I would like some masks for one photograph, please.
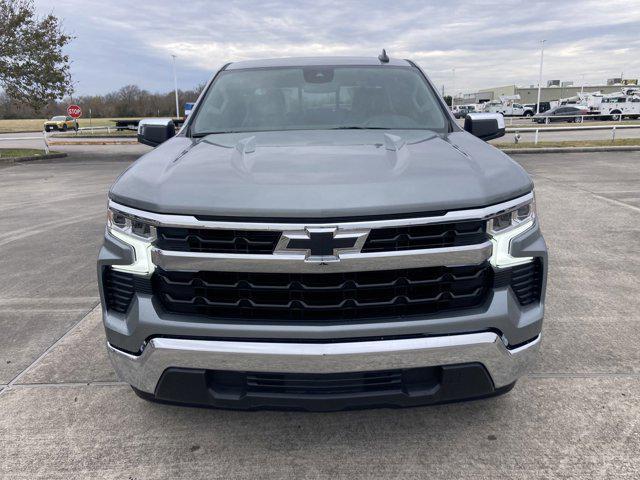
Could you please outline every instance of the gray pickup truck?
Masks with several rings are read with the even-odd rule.
[[[508,392],[539,350],[546,282],[547,250],[537,221],[532,180],[518,164],[484,141],[504,135],[504,120],[500,114],[469,114],[460,129],[425,73],[412,61],[391,59],[384,54],[377,58],[296,58],[228,63],[211,79],[179,133],[170,119],[141,120],[138,140],[157,147],[140,158],[120,176],[109,191],[108,222],[97,266],[108,352],[119,377],[144,399],[192,405],[248,409],[271,408],[330,410],[372,406],[411,406],[485,397]]]

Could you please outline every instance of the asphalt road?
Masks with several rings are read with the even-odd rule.
[[[636,478],[640,477],[640,206],[640,152],[516,156],[535,179],[539,213],[551,256],[547,309],[541,357],[510,394],[498,398],[441,406],[395,410],[382,409],[322,414],[287,412],[240,412],[155,405],[138,399],[126,385],[118,383],[107,360],[99,314],[94,262],[104,226],[108,184],[146,147],[113,147],[71,147],[69,159],[0,166],[0,440],[0,479],[44,479],[97,478],[120,479],[338,478],[523,479],[546,478]]]

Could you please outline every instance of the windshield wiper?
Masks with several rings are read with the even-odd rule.
[[[201,132],[195,133],[190,136],[193,138],[199,138],[204,137],[209,135],[220,134],[221,134],[242,133],[244,133],[243,132],[232,130],[229,130],[225,131],[221,131]]]
[[[344,126],[332,127],[328,129],[330,130],[351,129],[363,129],[370,130],[368,129],[375,130],[380,130],[385,129],[383,130],[391,129],[387,127],[377,127],[373,126],[367,127],[363,126],[359,126],[355,125],[357,126]]]

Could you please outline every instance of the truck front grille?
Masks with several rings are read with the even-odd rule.
[[[372,229],[363,247],[362,252],[387,252],[472,245],[483,243],[488,239],[485,221],[465,221],[459,222],[403,226]],[[281,235],[281,231],[207,229],[201,228],[158,227],[156,245],[161,250],[210,253],[245,254],[263,254],[268,255],[273,253]]]
[[[436,267],[396,270],[314,274],[201,272],[182,272],[157,270],[153,277],[153,291],[167,312],[200,315],[222,319],[299,321],[334,321],[432,314],[445,311],[476,307],[483,304],[491,290],[493,271],[487,263],[475,266],[453,267]]]

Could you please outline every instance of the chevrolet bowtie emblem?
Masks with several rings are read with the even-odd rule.
[[[340,230],[334,227],[322,228],[307,227],[303,230],[295,231],[284,231],[273,254],[304,253],[306,261],[322,263],[340,261],[340,253],[359,253],[370,230]]]

